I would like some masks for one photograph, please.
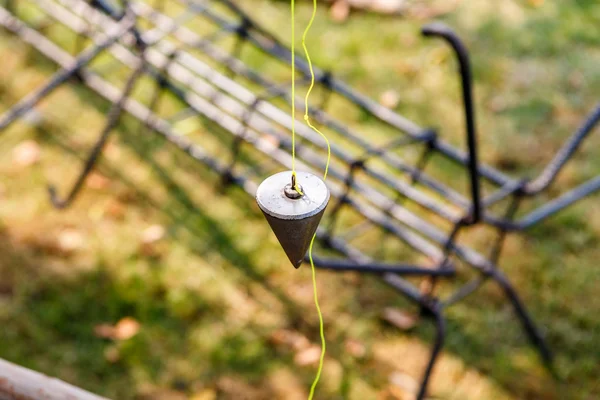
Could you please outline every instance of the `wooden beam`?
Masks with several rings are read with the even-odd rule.
[[[107,400],[107,399],[93,394],[59,380],[0,359],[0,400]]]

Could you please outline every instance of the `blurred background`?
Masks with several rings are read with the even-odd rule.
[[[101,127],[110,104],[78,85],[64,85],[40,105],[43,121],[30,114],[0,135],[0,357],[64,380],[98,394],[117,399],[305,399],[318,362],[318,320],[314,306],[309,266],[293,270],[252,198],[236,187],[222,189],[218,175],[192,162],[158,136],[138,135],[138,122],[122,117],[99,162],[73,206],[60,212],[48,203],[47,183],[56,183],[61,194],[67,192]],[[448,48],[419,35],[420,26],[437,18],[455,28],[471,49],[482,161],[516,176],[535,176],[598,101],[600,90],[600,3],[596,0],[446,0],[384,0],[360,1],[320,2],[308,43],[312,60],[369,97],[424,126],[438,127],[443,138],[463,148],[463,117],[454,57]],[[593,399],[600,398],[600,302],[598,288],[600,249],[600,202],[592,196],[524,234],[510,235],[500,263],[543,328],[555,355],[556,379],[547,372],[524,336],[501,292],[492,284],[448,310],[448,338],[429,387],[432,399]],[[324,313],[328,352],[316,399],[412,399],[425,364],[434,332],[429,322],[421,323],[417,309],[374,277],[317,272],[320,301]],[[58,67],[6,30],[0,30],[0,113],[46,81]],[[289,3],[281,0],[236,0],[237,4],[278,39],[289,45]],[[600,134],[592,135],[552,188],[556,194],[600,172]],[[78,39],[67,29],[44,23],[35,1],[17,0],[19,16],[60,42],[71,44]],[[243,53],[244,61],[283,84],[290,80],[287,70],[278,69],[251,48]],[[180,128],[216,151],[218,142],[199,120],[184,120]],[[312,2],[297,0],[296,28],[298,40],[311,14]],[[165,12],[176,14],[180,1],[164,1]],[[383,258],[402,261],[402,253],[386,249]],[[162,112],[173,112],[175,106],[169,101],[161,102]],[[202,27],[185,25],[204,33]]]

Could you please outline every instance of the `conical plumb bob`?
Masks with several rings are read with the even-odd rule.
[[[295,190],[292,184],[292,171],[285,171],[273,175],[264,180],[258,188],[256,195],[257,202],[282,247],[295,269],[300,266],[309,247],[330,198],[329,190],[321,178],[315,175],[307,172],[296,171],[296,187],[300,190]]]

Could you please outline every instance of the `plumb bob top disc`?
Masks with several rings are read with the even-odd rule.
[[[257,189],[256,198],[258,204],[286,254],[294,267],[298,268],[302,262],[330,198],[329,190],[321,178],[313,174],[306,172],[296,171],[296,178],[298,191],[292,187],[292,171],[285,171],[273,175],[264,180]]]

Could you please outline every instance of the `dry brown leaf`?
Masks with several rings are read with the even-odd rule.
[[[407,3],[406,0],[373,0],[368,3],[368,7],[364,7],[370,11],[385,14],[399,14],[405,11]],[[357,4],[363,4],[363,1],[356,1]]]
[[[384,398],[387,400],[415,400],[416,396],[412,394],[408,393],[402,389],[396,386],[392,385],[390,385],[387,389],[387,397]]]
[[[330,9],[330,18],[335,22],[341,23],[347,20],[350,13],[350,6],[346,0],[336,0],[332,5]]]
[[[305,349],[310,346],[310,341],[303,335],[297,332],[289,330],[284,329],[280,329],[273,332],[270,338],[273,343],[277,345],[285,345],[291,347],[296,351]]]
[[[569,83],[573,88],[578,89],[582,88],[585,82],[585,76],[581,71],[577,70],[575,70],[569,75],[568,80]]]
[[[125,317],[118,322],[115,327],[114,338],[120,340],[126,340],[131,338],[139,332],[140,326],[139,322],[134,319],[130,317]]]
[[[352,356],[356,358],[363,358],[366,354],[366,349],[365,345],[357,340],[353,339],[347,339],[345,343],[345,348],[348,353]]]
[[[260,139],[260,143],[270,149],[276,149],[279,147],[280,143],[279,139],[273,136],[264,134],[266,135],[262,135]]]
[[[410,393],[416,393],[419,388],[419,383],[411,376],[405,373],[397,371],[390,374],[388,378],[389,383],[394,386],[400,388],[404,391]]]
[[[386,388],[383,391],[379,392],[377,396],[377,400],[406,400],[402,391],[395,387],[391,386]]]
[[[299,366],[305,366],[315,364],[319,361],[321,352],[320,346],[313,345],[308,348],[300,351],[295,354],[294,360],[295,364]]]
[[[247,382],[247,380],[239,377],[231,376],[222,376],[217,380],[216,385],[217,392],[219,393],[219,398],[228,399],[269,399],[270,397],[266,393],[264,388],[258,388]]]
[[[420,292],[424,294],[432,294],[433,289],[434,291],[434,286],[431,280],[429,279],[425,279],[420,282],[419,287]]]
[[[114,328],[112,325],[108,324],[99,324],[94,327],[94,333],[97,337],[104,338],[113,338],[114,336]]]
[[[187,400],[188,398],[185,393],[175,390],[168,389],[162,388],[156,388],[142,395],[140,398],[144,400]]]
[[[104,352],[104,356],[106,360],[112,363],[113,363],[117,362],[120,358],[120,354],[119,350],[117,346],[112,345],[105,348]]]
[[[95,172],[93,172],[87,177],[86,182],[86,186],[92,189],[99,190],[107,188],[110,183],[110,180],[104,176],[99,173]]]
[[[163,254],[163,251],[161,247],[154,244],[146,244],[142,243],[139,247],[139,251],[142,256],[150,258],[157,259],[161,258]]]
[[[41,152],[39,145],[35,141],[31,140],[27,140],[22,142],[13,149],[13,163],[21,167],[25,167],[30,166],[38,162],[40,158]]]
[[[385,107],[392,109],[397,107],[400,101],[400,97],[398,93],[394,90],[390,89],[382,93],[379,99],[380,103]]]
[[[398,400],[397,398],[393,397],[392,396],[392,395],[389,388],[385,388],[377,393],[376,400]]]
[[[418,320],[418,316],[412,313],[411,313],[391,307],[384,308],[383,319],[402,330],[410,330],[417,324]]]
[[[65,229],[58,234],[57,238],[57,242],[59,250],[64,253],[68,254],[80,249],[84,246],[85,242],[85,238],[79,231],[72,229]]]
[[[104,215],[108,217],[113,218],[117,220],[120,220],[124,218],[126,209],[125,205],[121,201],[114,199],[109,201],[104,210]]]
[[[140,325],[138,321],[131,317],[125,317],[119,320],[115,326],[106,323],[97,325],[94,328],[94,334],[98,337],[119,340],[126,340],[131,338],[136,335],[139,331]]]
[[[440,17],[444,15],[452,12],[458,7],[462,0],[454,0],[450,1],[440,2],[440,4],[428,5],[430,4],[420,3],[415,4],[408,9],[408,14],[412,17],[418,19],[427,20]]]
[[[509,106],[505,97],[500,95],[495,95],[497,96],[492,97],[488,104],[489,109],[495,113],[503,112]]]
[[[152,225],[144,230],[141,237],[142,243],[147,244],[151,244],[156,242],[162,239],[165,235],[165,228],[160,225]]]
[[[271,333],[270,337],[269,338],[272,343],[276,345],[279,345],[288,344],[288,339],[287,341],[289,331],[284,329],[280,329]]]
[[[408,3],[407,0],[343,0],[347,4],[350,9],[362,10],[372,12],[383,14],[400,14],[406,11]],[[342,0],[334,0],[334,5]]]
[[[191,400],[216,400],[217,396],[215,390],[211,389],[205,389],[201,391],[192,395],[190,399]]]
[[[104,157],[111,160],[116,160],[120,157],[121,153],[121,149],[114,143],[110,142],[108,143],[107,143],[103,151],[103,157]]]

